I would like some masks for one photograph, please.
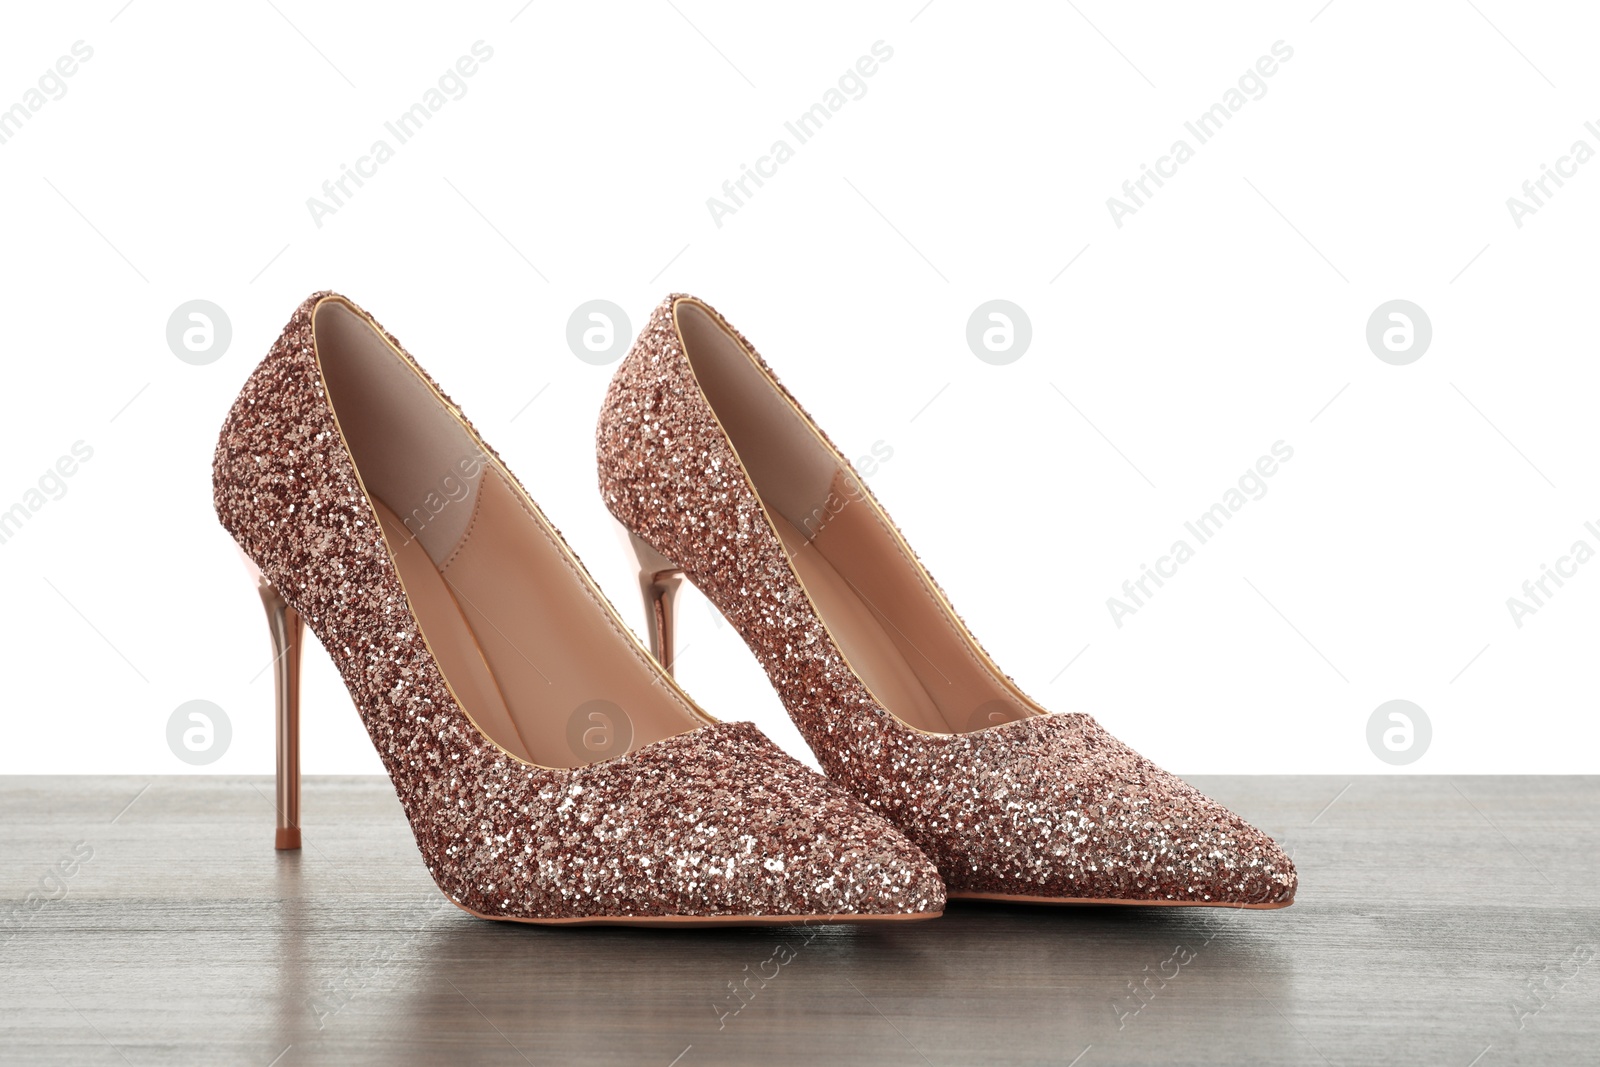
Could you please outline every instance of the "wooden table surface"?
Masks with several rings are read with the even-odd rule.
[[[1062,909],[953,905],[942,920],[898,927],[712,931],[534,927],[478,921],[448,904],[428,879],[386,779],[308,778],[303,853],[274,853],[270,778],[0,778],[0,1061],[33,1064],[614,1064],[691,1067],[701,1064],[1430,1064],[1600,1064],[1600,777],[1368,777],[1194,777],[1195,784],[1278,837],[1302,873],[1298,904],[1278,912],[1176,909]]]

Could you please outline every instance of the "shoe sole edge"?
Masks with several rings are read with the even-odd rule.
[[[820,915],[711,915],[533,917],[490,915],[478,912],[452,900],[459,909],[475,917],[486,921],[558,926],[620,926],[637,927],[668,926],[680,928],[744,926],[785,926],[923,922],[942,917],[943,911],[916,913],[843,913]]]
[[[1293,898],[1283,902],[1245,903],[1222,901],[1202,901],[1123,898],[1091,898],[1057,897],[1017,894],[950,891],[946,894],[949,901],[964,901],[1044,905],[1049,906],[1111,906],[1134,907],[1205,907],[1247,910],[1277,910],[1291,906],[1294,902]]]

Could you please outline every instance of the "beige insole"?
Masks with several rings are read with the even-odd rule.
[[[948,730],[938,705],[874,611],[797,527],[782,515],[773,514],[773,520],[794,567],[822,619],[852,667],[882,704],[905,722],[929,730]]]
[[[656,668],[616,624],[512,486],[492,467],[485,469],[474,498],[472,519],[457,547],[439,566],[386,504],[374,501],[390,549],[423,633],[458,701],[477,727],[503,749],[523,760],[544,767],[575,767],[616,756],[707,723],[663,681]]]
[[[793,560],[795,570],[842,654],[883,707],[908,725],[931,732],[969,732],[1043,712],[1019,695],[981,653],[898,539],[852,473],[769,376],[741,339],[704,305],[685,297],[674,304],[674,316],[697,380]],[[969,523],[982,518],[969,499],[961,499],[960,520]]]
[[[802,584],[846,660],[879,702],[903,722],[929,732],[966,732],[1021,718],[1029,714],[979,663],[925,595],[921,604],[911,598],[891,561],[879,561],[883,566],[863,567],[868,531],[856,527],[873,520],[864,501],[852,500],[828,520],[811,541],[783,515],[771,516]],[[845,569],[861,576],[860,582],[846,577]]]

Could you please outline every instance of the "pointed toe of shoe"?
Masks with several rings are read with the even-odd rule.
[[[731,722],[708,726],[578,771],[538,805],[539,815],[524,829],[532,861],[513,870],[487,872],[498,885],[519,884],[530,889],[560,884],[569,891],[559,899],[507,897],[492,913],[510,919],[563,913],[587,921],[752,922],[860,921],[930,917],[942,911],[946,894],[936,868],[901,832],[821,776],[787,755],[749,723]],[[508,851],[518,852],[519,834],[512,834]]]
[[[1232,811],[1165,773],[1170,814],[1159,828],[1133,846],[1142,853],[1157,858],[1142,889],[1151,889],[1162,903],[1275,909],[1292,903],[1297,887],[1297,876],[1292,860],[1270,836],[1242,819]]]
[[[763,876],[749,888],[756,906],[767,914],[849,920],[933,917],[941,913],[947,896],[937,867],[890,822],[872,812],[834,783],[796,761],[758,734],[742,757],[740,780],[757,784],[739,802],[740,809],[751,814],[746,831],[761,838],[759,870]]]
[[[952,750],[926,762],[933,776],[950,775],[954,788],[941,791],[943,802],[920,813],[910,836],[938,861],[952,897],[1062,902],[1278,908],[1292,902],[1298,881],[1292,861],[1269,836],[1109,735],[1088,715],[1051,715],[1017,722],[978,734],[955,735],[945,746]]]
[[[1235,848],[1223,856],[1215,866],[1210,885],[1219,902],[1240,906],[1262,908],[1286,907],[1293,902],[1298,886],[1297,872],[1292,860],[1270,836],[1233,815],[1242,829],[1237,834]]]
[[[936,866],[882,819],[862,809],[846,815],[838,833],[849,837],[828,851],[827,860],[800,865],[793,873],[793,883],[809,894],[809,907],[812,914],[843,916],[853,915],[902,918],[932,917],[942,913],[946,900],[945,886]]]

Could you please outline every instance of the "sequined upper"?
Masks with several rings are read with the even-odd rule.
[[[951,894],[1271,905],[1292,901],[1297,881],[1292,863],[1268,836],[1112,737],[1087,714],[1040,714],[970,733],[929,733],[913,730],[883,708],[848,666],[799,581],[746,473],[696,380],[674,321],[675,294],[658,306],[610,385],[597,430],[600,490],[611,513],[683,570],[735,626],[759,659],[796,724],[828,774],[893,821],[936,862]],[[754,348],[718,317],[767,373]],[[829,441],[842,470],[849,466]]]
[[[214,504],[222,524],[303,617],[334,660],[394,784],[428,869],[451,900],[482,915],[515,918],[783,916],[938,913],[944,892],[933,866],[896,830],[833,784],[786,755],[747,722],[718,723],[659,741],[623,756],[574,770],[538,768],[508,755],[483,736],[458,706],[419,629],[328,402],[313,345],[313,313],[323,292],[301,305],[228,414],[214,458]]]

